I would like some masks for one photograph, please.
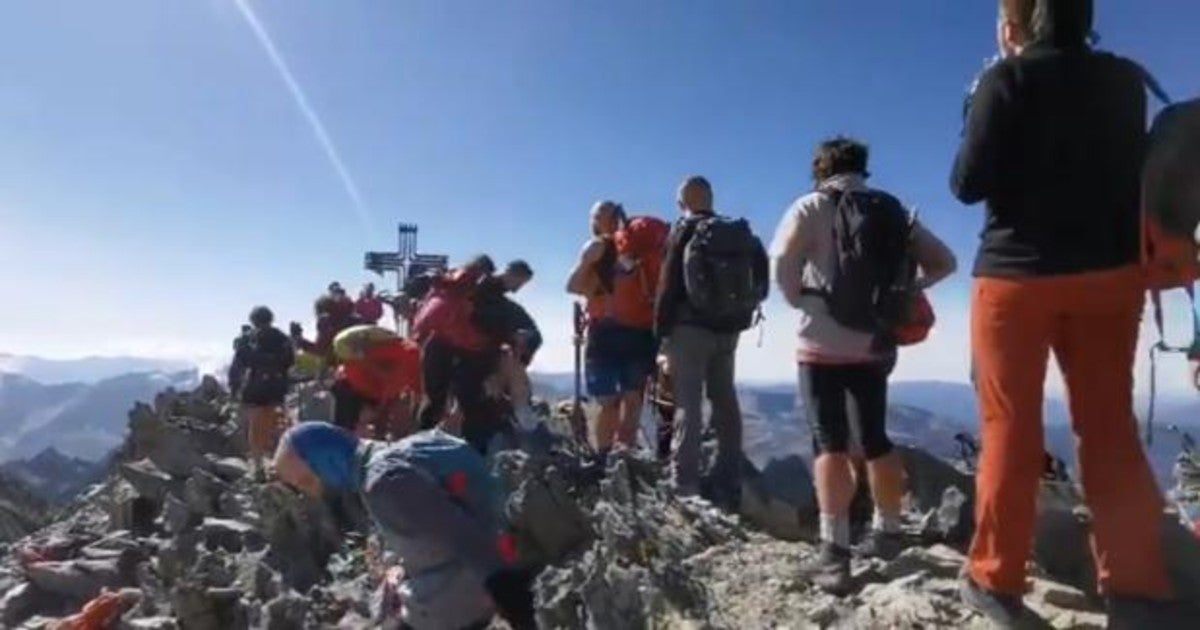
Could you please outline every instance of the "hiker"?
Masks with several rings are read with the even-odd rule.
[[[334,354],[339,364],[330,390],[334,400],[334,424],[359,435],[372,435],[377,439],[398,439],[415,431],[413,403],[419,400],[422,392],[420,348],[414,343],[380,326],[358,325],[339,333],[334,342]]]
[[[819,143],[812,162],[814,191],[799,198],[786,211],[771,243],[775,279],[788,304],[800,312],[798,356],[799,393],[813,437],[814,477],[820,510],[821,555],[808,569],[817,585],[837,593],[850,583],[850,506],[859,483],[850,447],[854,427],[874,505],[873,525],[855,550],[862,556],[890,559],[901,551],[900,516],[905,484],[903,466],[886,432],[888,379],[897,358],[896,327],[911,298],[955,272],[956,260],[950,249],[923,226],[894,196],[867,185],[869,150],[864,143],[840,136]]]
[[[584,246],[579,259],[568,279],[566,292],[586,299],[586,322],[584,367],[587,393],[601,406],[592,437],[601,459],[616,445],[636,449],[646,386],[655,366],[657,347],[653,332],[654,318],[653,298],[662,256],[661,246],[651,234],[649,251],[619,255],[617,237],[624,231],[627,235],[632,225],[622,206],[612,201],[602,201],[594,204],[590,214],[592,236]],[[665,224],[647,219],[638,224],[665,236]],[[631,246],[634,239],[625,239]]]
[[[273,461],[279,480],[317,499],[332,493],[358,492],[388,548],[397,555],[403,571],[401,622],[412,629],[488,628],[495,609],[515,629],[536,628],[530,580],[512,567],[517,560],[514,543],[502,525],[500,488],[478,453],[463,441],[437,429],[421,432],[389,445],[359,438],[345,430],[324,422],[306,422],[295,426],[283,436]]]
[[[1091,0],[1002,0],[997,35],[1002,58],[983,73],[972,96],[950,182],[953,193],[967,206],[986,201],[986,221],[974,270],[971,312],[971,342],[981,419],[981,447],[975,511],[976,526],[961,591],[965,603],[1001,625],[1013,625],[1027,613],[1022,601],[1036,520],[1036,501],[1043,461],[1043,391],[1049,354],[1052,350],[1065,380],[1078,445],[1077,459],[1091,520],[1099,591],[1109,598],[1112,627],[1171,627],[1173,588],[1165,568],[1160,536],[1164,503],[1139,441],[1133,404],[1133,365],[1145,287],[1140,262],[1140,185],[1146,139],[1147,102],[1141,69],[1128,59],[1089,48],[1094,11]]]
[[[542,342],[541,334],[534,320],[524,308],[510,297],[522,289],[534,276],[532,268],[525,260],[513,260],[501,274],[484,278],[476,294],[474,318],[477,325],[491,337],[500,341],[500,353],[494,378],[499,383],[498,388],[508,395],[514,417],[521,428],[532,429],[534,422],[531,407],[531,387],[527,369]]]
[[[346,301],[341,301],[333,295],[323,295],[314,302],[314,314],[316,318],[317,335],[315,340],[310,342],[304,336],[303,329],[300,324],[292,322],[290,332],[293,343],[301,350],[315,354],[326,360],[327,364],[334,364],[333,342],[337,334],[355,324],[356,320],[353,314],[353,303],[349,301],[350,307],[346,308]]]
[[[345,290],[339,282],[332,282],[327,289],[327,295],[331,300],[331,307],[330,311],[336,321],[348,321],[355,318],[355,302],[350,298]]]
[[[452,393],[463,421],[462,434],[464,439],[482,453],[486,453],[493,436],[502,427],[486,397],[485,382],[495,372],[502,340],[489,335],[490,327],[481,326],[475,316],[477,293],[483,281],[495,272],[495,265],[488,256],[478,256],[460,268],[449,271],[435,279],[417,311],[413,321],[413,337],[422,346],[422,377],[426,395],[419,415],[421,429],[431,429],[445,418],[449,399]]]
[[[275,446],[275,441],[285,419],[283,407],[289,388],[288,372],[294,362],[294,350],[287,336],[273,325],[274,315],[267,307],[259,306],[251,311],[249,320],[253,330],[241,340],[228,372],[229,387],[241,403],[247,423],[248,456],[254,477],[263,477],[263,460],[269,457]]]
[[[736,511],[739,505],[742,458],[742,420],[735,384],[735,357],[740,333],[752,326],[769,291],[769,263],[763,246],[744,219],[731,219],[715,213],[713,189],[706,178],[695,176],[687,178],[678,189],[677,205],[682,215],[670,232],[655,304],[655,335],[661,342],[662,368],[673,383],[673,401],[677,409],[673,463],[673,479],[676,492],[683,496],[699,495],[703,399],[706,393],[711,407],[710,425],[717,437],[717,454],[711,473],[713,502]]]
[[[354,305],[354,312],[357,319],[360,323],[376,325],[384,314],[384,302],[375,292],[375,287],[373,283],[366,283],[361,291],[359,296]]]

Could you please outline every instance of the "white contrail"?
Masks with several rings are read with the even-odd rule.
[[[259,42],[290,93],[297,107],[310,126],[316,139],[334,168],[346,191],[358,215],[363,228],[369,236],[372,231],[372,221],[358,187],[342,159],[332,139],[317,113],[309,102],[305,93],[269,34],[247,0],[232,0]]]

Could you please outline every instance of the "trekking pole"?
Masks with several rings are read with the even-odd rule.
[[[574,398],[570,421],[575,440],[586,450],[589,445],[587,433],[587,424],[582,405],[582,348],[584,344],[584,334],[586,326],[586,322],[583,309],[578,302],[573,302],[574,386]]]

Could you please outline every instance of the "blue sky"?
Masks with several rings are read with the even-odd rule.
[[[956,204],[945,183],[959,131],[963,91],[994,48],[994,2],[653,2],[355,2],[264,0],[250,3],[334,144],[349,180],[340,176],[298,103],[234,0],[69,2],[32,0],[7,5],[0,32],[0,181],[0,262],[7,270],[9,300],[0,312],[0,350],[54,356],[119,353],[219,358],[252,304],[269,303],[282,321],[310,319],[311,299],[333,278],[354,286],[370,277],[360,269],[363,250],[391,248],[397,220],[420,223],[422,248],[459,259],[477,251],[531,260],[539,275],[525,296],[551,343],[537,368],[569,370],[569,302],[561,290],[569,265],[584,240],[589,204],[609,196],[634,211],[673,216],[675,185],[688,173],[705,173],[715,184],[719,209],[749,218],[766,241],[787,204],[809,188],[808,164],[814,142],[833,133],[850,133],[872,143],[874,181],[921,208],[922,219],[954,246],[963,271],[933,294],[942,322],[933,340],[903,356],[899,377],[964,380],[966,372],[965,299],[981,211]],[[1194,44],[1200,5],[1188,0],[1145,2],[1099,2],[1102,45],[1144,60],[1176,94],[1197,92]],[[739,369],[746,380],[791,380],[792,317],[777,299],[772,303],[761,349],[755,332],[745,337]]]

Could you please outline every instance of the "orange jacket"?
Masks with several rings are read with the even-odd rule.
[[[338,378],[344,379],[356,392],[379,403],[384,403],[395,399],[406,393],[419,397],[423,392],[421,377],[421,355],[419,346],[408,340],[397,338],[378,343],[368,348],[361,359],[346,361],[338,368]]]

